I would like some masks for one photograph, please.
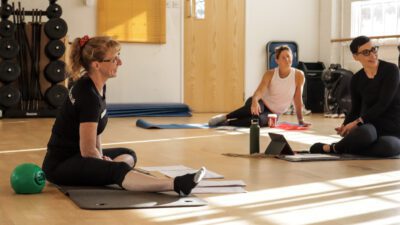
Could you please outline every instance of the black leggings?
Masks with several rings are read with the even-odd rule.
[[[260,106],[261,112],[258,117],[254,115],[251,114],[251,111],[252,97],[251,97],[246,100],[245,105],[238,109],[230,113],[226,116],[229,121],[228,120],[228,125],[242,127],[250,127],[251,123],[251,119],[257,118],[259,120],[259,124],[262,128],[268,126],[268,114],[272,113],[264,104],[262,100],[258,102]]]
[[[60,160],[51,154],[52,151],[48,151],[45,157],[42,168],[45,173],[46,179],[53,183],[61,185],[82,186],[101,186],[113,184],[117,184],[121,186],[126,174],[134,168],[123,162],[116,162],[108,161],[96,158],[86,157],[82,157],[80,153],[63,160]],[[131,155],[136,165],[137,160],[135,152],[133,150],[126,148],[110,148],[108,149],[103,149],[103,154],[113,159],[121,155],[126,154]]]
[[[353,130],[341,140],[338,143],[334,144],[335,149],[337,153],[342,153],[355,154],[376,157],[388,157],[395,156],[400,154],[400,138],[393,136],[378,136],[376,129],[372,124],[365,124],[359,127],[358,127]]]

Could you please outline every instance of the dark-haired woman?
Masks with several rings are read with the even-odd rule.
[[[42,167],[49,181],[60,185],[99,186],[117,184],[124,189],[132,191],[146,191],[153,192],[174,190],[181,195],[188,195],[197,184],[204,177],[205,169],[201,169],[196,173],[179,176],[172,180],[168,179],[159,179],[133,170],[137,160],[135,152],[127,148],[102,149],[101,142],[101,134],[105,129],[108,119],[106,107],[106,83],[108,79],[116,77],[118,69],[122,62],[119,56],[120,50],[120,44],[109,37],[96,37],[90,38],[86,36],[82,38],[76,38],[71,46],[70,63],[70,72],[75,80],[74,84],[70,89],[68,97],[60,109],[54,124],[48,145],[48,149]]]
[[[330,145],[321,143],[317,143],[311,146],[310,153],[343,153],[363,155],[377,157],[388,157],[395,156],[400,154],[400,86],[399,68],[394,64],[378,59],[378,47],[373,45],[369,38],[365,36],[359,36],[353,40],[349,47],[355,60],[361,63],[363,68],[356,73],[352,78],[351,83],[351,92],[352,106],[351,111],[346,117],[342,125],[334,130],[344,138],[338,142]]]

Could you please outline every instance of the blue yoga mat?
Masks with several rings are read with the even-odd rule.
[[[153,124],[144,120],[140,119],[139,118],[136,122],[136,126],[139,127],[146,129],[206,129],[210,127],[206,124]]]

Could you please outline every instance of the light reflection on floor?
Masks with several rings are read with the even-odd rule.
[[[345,221],[367,224],[400,224],[400,216],[387,217],[390,215],[396,215],[396,213],[384,213],[393,210],[400,212],[400,171],[389,172],[341,179],[268,189],[240,194],[233,194],[204,198],[209,203],[208,207],[187,209],[149,211],[145,215],[149,220],[157,222],[169,222],[179,224],[203,225],[220,224],[341,224]],[[201,217],[201,221],[186,223],[181,220],[192,217]],[[254,223],[248,221],[255,221]]]

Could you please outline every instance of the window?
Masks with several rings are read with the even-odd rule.
[[[351,36],[354,37],[361,35],[372,36],[391,35],[395,35],[400,33],[400,0],[369,0],[367,1],[355,1],[351,3]]]

